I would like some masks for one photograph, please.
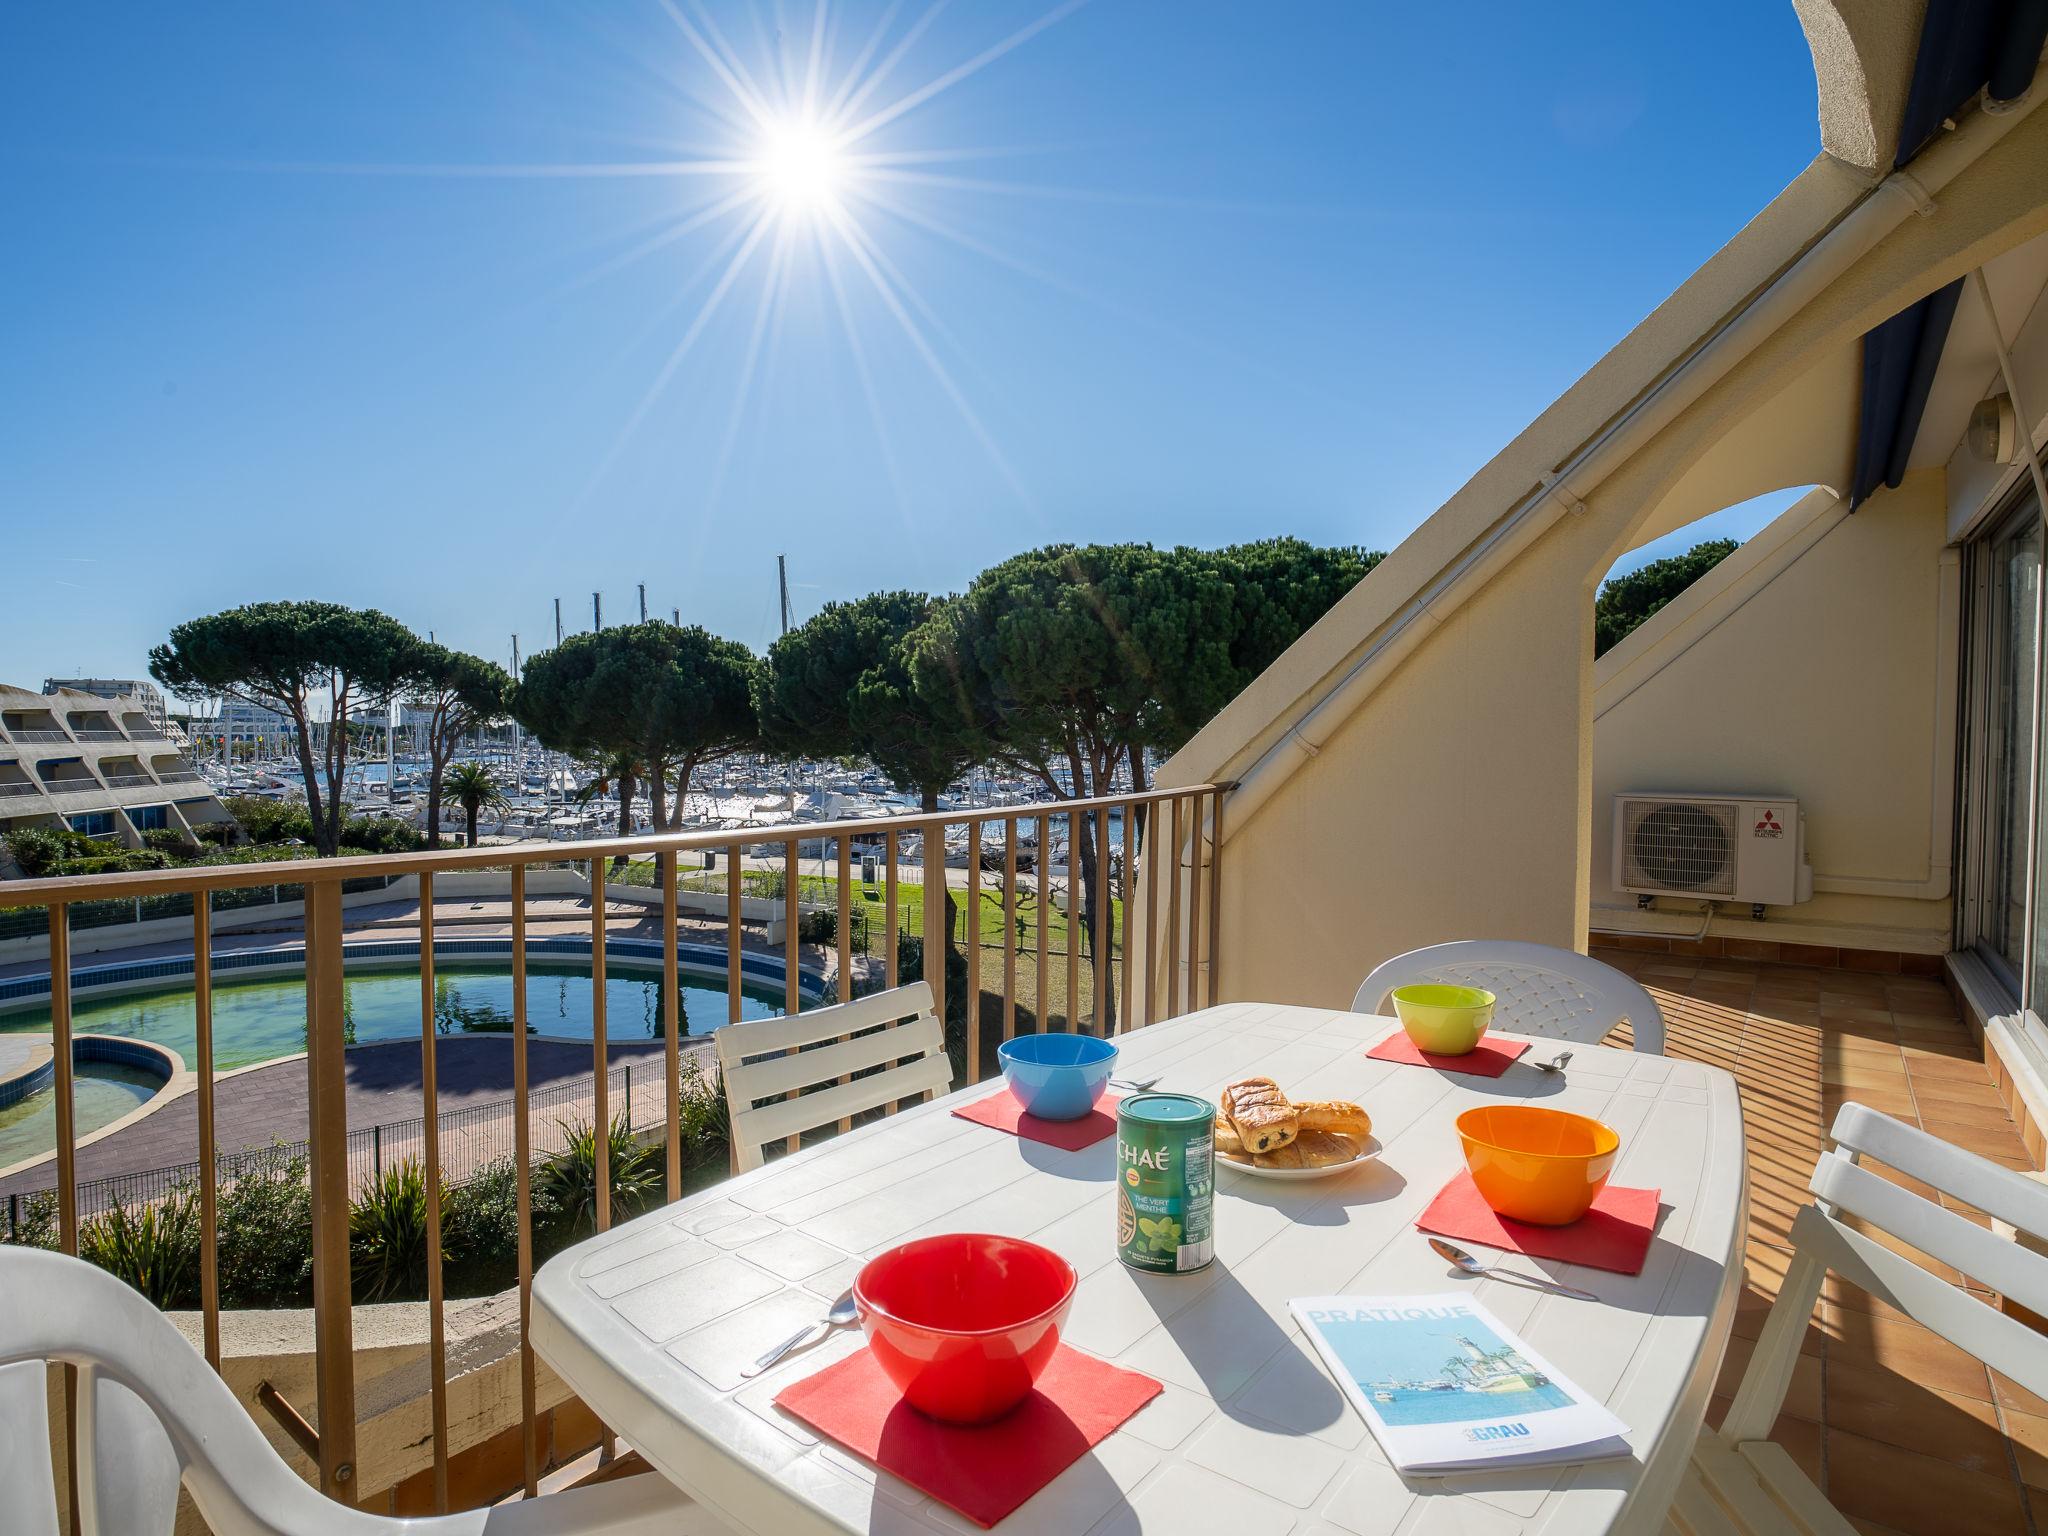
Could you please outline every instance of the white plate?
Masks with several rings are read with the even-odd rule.
[[[1271,1168],[1242,1163],[1218,1153],[1214,1159],[1216,1167],[1227,1168],[1237,1173],[1265,1179],[1292,1181],[1321,1179],[1345,1172],[1377,1157],[1382,1149],[1376,1137],[1367,1136],[1359,1156],[1348,1161],[1310,1168]]]

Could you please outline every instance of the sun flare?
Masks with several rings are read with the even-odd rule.
[[[818,125],[801,119],[773,123],[764,133],[757,165],[763,191],[786,212],[815,212],[832,205],[848,180],[848,167],[836,137]]]

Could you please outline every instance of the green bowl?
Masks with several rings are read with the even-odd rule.
[[[1480,988],[1446,984],[1414,984],[1393,989],[1391,995],[1395,1010],[1408,1036],[1420,1050],[1437,1055],[1464,1055],[1475,1049],[1490,1027],[1496,1001],[1494,993]]]

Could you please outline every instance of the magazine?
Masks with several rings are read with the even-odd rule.
[[[1293,1299],[1292,1311],[1397,1471],[1431,1474],[1604,1459],[1630,1454],[1624,1423],[1565,1379],[1471,1296],[1454,1292],[1411,1296],[1332,1296]]]

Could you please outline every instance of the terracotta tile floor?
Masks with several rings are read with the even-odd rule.
[[[1806,1182],[1834,1113],[1845,1100],[1859,1101],[2018,1169],[2032,1165],[1944,985],[1933,979],[1753,962],[1602,950],[1599,957],[1635,975],[1656,996],[1667,1017],[1668,1053],[1722,1066],[1738,1077],[1745,1111],[1751,1184],[1747,1282],[1711,1420],[1724,1413],[1787,1264],[1789,1221],[1808,1198]],[[1830,1277],[1809,1329],[1806,1352],[1773,1435],[1860,1530],[1875,1536],[1987,1536],[2048,1531],[2048,1404],[1872,1298]]]

